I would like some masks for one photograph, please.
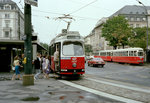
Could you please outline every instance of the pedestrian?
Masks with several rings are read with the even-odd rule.
[[[15,56],[13,65],[15,66],[15,73],[12,78],[13,81],[16,77],[17,76],[19,77],[17,78],[21,80],[19,68],[20,66],[19,57],[17,56]]]
[[[42,61],[42,71],[45,79],[46,68],[45,70],[46,60],[45,55],[41,57],[43,58],[41,59]]]
[[[24,57],[25,59],[24,54],[22,54],[20,60],[20,66],[21,70],[24,70],[24,66],[25,62],[24,64]]]
[[[37,53],[37,57],[34,61],[34,65],[35,67],[36,73],[34,77],[34,80],[40,79],[39,78],[40,73],[41,75],[41,54],[39,53]]]
[[[54,59],[55,71],[60,71],[58,70],[59,62],[59,49],[57,47],[56,50],[54,54]]]
[[[48,54],[45,58],[45,62],[46,60],[45,65],[45,78],[49,79],[50,67],[48,56]]]

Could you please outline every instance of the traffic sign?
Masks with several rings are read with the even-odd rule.
[[[25,3],[28,4],[35,6],[38,6],[38,0],[24,0]]]

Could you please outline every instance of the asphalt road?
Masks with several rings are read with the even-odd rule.
[[[29,103],[46,103],[44,102],[53,103],[123,103],[121,102],[134,103],[149,102],[150,100],[150,90],[149,85],[150,87],[150,82],[149,78],[150,70],[149,66],[141,66],[135,65],[121,64],[109,62],[107,62],[105,66],[103,68],[99,67],[88,67],[87,64],[85,65],[86,69],[86,73],[78,79],[64,77],[61,79],[56,79],[54,74],[50,74],[50,78],[49,80],[42,78],[37,81],[35,81],[35,85],[33,86],[22,86],[22,81],[18,80],[12,81],[10,79],[13,73],[0,74],[0,77],[4,78],[6,77],[7,78],[1,81],[0,82],[0,103],[17,103],[15,102],[22,103],[27,103],[23,100],[29,99],[27,98],[34,99],[39,99],[37,100],[31,101],[33,100],[26,101]],[[137,84],[135,85],[130,85],[132,84]],[[125,83],[129,83],[130,84],[125,84]],[[32,98],[29,97],[34,97]]]
[[[114,80],[130,83],[131,83],[144,86],[150,87],[150,65],[145,65],[147,66],[142,65],[138,65],[122,64],[110,62],[106,62],[106,64],[103,68],[99,67],[91,67],[87,66],[87,64],[85,65],[86,69],[86,74],[89,74],[97,76],[101,78],[104,78]]]

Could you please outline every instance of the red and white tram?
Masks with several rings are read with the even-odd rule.
[[[122,63],[137,64],[143,64],[144,62],[144,52],[142,48],[126,48],[128,49],[123,49],[111,50],[99,51],[99,54],[96,56],[94,57],[100,57],[104,59],[106,61],[110,61]]]
[[[73,75],[75,74],[80,75],[85,73],[85,61],[84,44],[84,40],[82,36],[80,36],[79,32],[75,31],[67,31],[69,32],[64,32],[58,35],[51,41],[49,49],[50,54],[51,58],[50,62],[51,64],[51,70],[56,73],[60,75]],[[55,52],[58,47],[59,49],[59,59],[58,66],[57,70],[55,67],[54,58],[54,52]]]
[[[113,50],[102,50],[104,51],[100,51],[95,54],[95,57],[100,57],[105,61],[112,61],[112,54]]]

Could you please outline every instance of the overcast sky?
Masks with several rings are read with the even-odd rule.
[[[79,31],[82,36],[85,36],[89,34],[95,26],[95,25],[98,21],[99,20],[104,17],[108,17],[126,5],[139,5],[139,3],[135,0],[38,0],[38,7],[36,7],[32,6],[32,23],[34,27],[35,32],[38,33],[38,34],[40,41],[41,42],[49,44],[52,39],[59,33],[60,33],[63,28],[64,30],[67,26],[67,23],[61,20],[55,20],[55,18],[63,16],[63,14],[70,14],[75,20],[74,22],[73,20],[70,26],[70,30],[75,31]],[[17,3],[20,8],[24,7],[24,0],[21,0],[21,2],[20,4],[19,2],[20,0],[12,0]],[[141,2],[147,6],[150,6],[150,1],[148,0],[140,0]],[[49,17],[49,19],[47,18],[45,17]]]

